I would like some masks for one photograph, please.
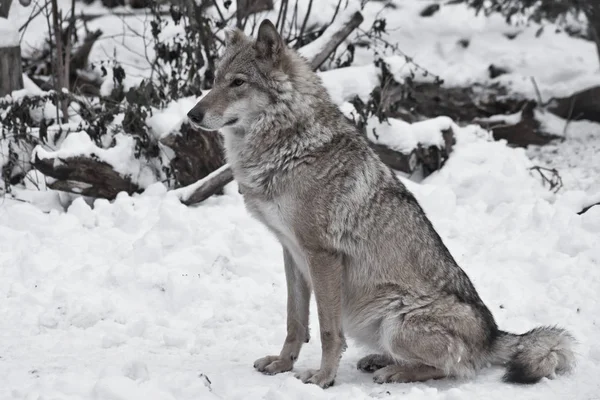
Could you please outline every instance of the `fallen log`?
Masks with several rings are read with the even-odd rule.
[[[334,28],[339,29],[332,34],[328,34],[327,31],[323,34],[323,44],[318,43],[314,44],[314,42],[300,49],[300,53],[309,54],[313,51],[315,54],[311,62],[312,69],[317,69],[346,37],[362,22],[363,18],[361,13],[356,11],[350,18],[340,29],[338,26],[329,27],[328,30]],[[192,189],[187,192],[187,202],[183,202],[188,205],[200,202],[213,195],[222,192],[223,187],[233,180],[233,175],[228,165],[224,164],[221,168],[221,173],[219,174],[202,177],[202,180],[194,184]],[[191,128],[189,137],[195,135],[199,136],[214,135],[214,131],[209,133],[196,131]],[[167,141],[173,140],[168,136],[161,142],[170,147]],[[314,47],[306,49],[309,45]]]
[[[591,121],[600,122],[600,86],[596,86],[575,93],[569,96],[562,98],[553,98],[548,101],[547,109],[554,114],[566,120],[573,120],[586,119]]]
[[[351,17],[348,21],[343,24],[341,29],[330,36],[326,43],[318,53],[312,57],[310,64],[313,70],[317,70],[337,48],[359,25],[363,22],[364,18],[361,13],[357,11]],[[327,35],[327,30],[326,32],[322,35]]]
[[[413,173],[420,167],[424,176],[428,176],[433,172],[441,168],[450,155],[455,141],[453,127],[455,126],[452,120],[446,117],[440,117],[411,124],[395,118],[389,118],[385,121],[379,121],[377,117],[371,117],[364,128],[365,133],[370,145],[384,163],[393,169],[409,174]]]
[[[384,145],[371,143],[371,147],[385,164],[396,170],[410,174],[414,172],[419,164],[419,161],[416,148],[407,153],[396,151]]]
[[[175,155],[169,162],[177,183],[177,188],[194,184],[225,164],[221,135],[217,131],[209,132],[200,131],[194,128],[189,123],[184,123],[179,130],[168,135],[160,139],[160,143],[172,149]]]
[[[492,131],[493,137],[497,140],[506,140],[509,144],[520,147],[526,147],[529,145],[544,145],[560,137],[542,131],[540,122],[535,118],[535,110],[538,104],[534,101],[529,101],[524,104],[521,113],[506,117],[503,121],[502,116],[491,119],[476,119],[472,121],[479,124],[483,127]],[[513,120],[516,115],[518,120]]]
[[[233,174],[231,168],[225,164],[202,179],[188,186],[173,190],[172,192],[176,195],[183,204],[188,205],[196,204],[205,200],[210,197],[218,191],[222,191],[222,189],[225,185],[233,180]]]
[[[111,200],[115,198],[119,192],[124,191],[131,194],[141,191],[141,188],[137,185],[128,177],[122,175],[115,171],[111,165],[95,157],[88,157],[78,156],[66,158],[55,157],[49,158],[41,158],[35,153],[33,163],[34,167],[45,175],[57,180],[47,185],[52,189],[74,193],[97,198],[105,198]]]

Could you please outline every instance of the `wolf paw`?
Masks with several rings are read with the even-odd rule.
[[[317,385],[324,389],[325,389],[335,384],[334,383],[335,375],[319,370],[311,369],[304,371],[294,375],[304,383],[313,384]]]
[[[265,374],[272,375],[284,372],[290,371],[293,367],[293,363],[292,359],[285,359],[279,356],[266,356],[255,361],[254,368],[261,372]]]
[[[393,360],[386,356],[381,354],[372,354],[364,357],[359,360],[357,364],[357,369],[358,369],[364,372],[374,372],[389,365],[393,364]]]

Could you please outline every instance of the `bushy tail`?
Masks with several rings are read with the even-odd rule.
[[[568,372],[575,366],[575,354],[573,349],[576,342],[572,335],[565,330],[555,327],[539,327],[520,335],[501,331],[495,343],[493,350],[494,363],[503,364],[508,368],[502,380],[507,382],[520,383],[536,383],[544,377],[551,378]]]

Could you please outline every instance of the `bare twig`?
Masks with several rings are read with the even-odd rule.
[[[52,26],[50,21],[50,17],[51,11],[50,12],[46,6],[43,10],[45,11],[45,15],[49,34],[50,38],[52,37]],[[51,65],[56,67],[56,63],[54,59],[54,53],[53,49],[54,45],[52,40],[49,40],[50,52]],[[60,121],[59,111],[59,107],[55,107],[56,113],[56,122]],[[56,79],[56,78],[55,76],[53,79],[53,84],[56,89],[57,84]]]
[[[317,55],[311,60],[311,69],[317,70],[346,38],[361,24],[364,19],[360,12],[355,12],[347,23],[337,32],[333,35],[329,41]]]
[[[596,206],[600,206],[600,202],[596,202],[583,208],[583,209],[576,214],[581,215],[585,213],[593,207]]]
[[[334,14],[330,22],[331,25],[335,20],[339,11],[342,1],[343,0],[339,0],[337,4],[336,8],[334,12]]]
[[[541,107],[544,104],[542,98],[541,93],[539,89],[539,87],[534,77],[532,75],[530,78],[534,87],[538,101],[538,103]]]
[[[563,137],[565,137],[566,139],[567,130],[572,118],[572,115],[574,110],[576,99],[576,97],[573,97],[570,102],[570,105],[568,114],[567,118],[565,122],[565,125],[563,129]]]
[[[43,12],[50,3],[50,1],[48,0],[46,1],[45,1],[44,5],[40,7],[36,10],[37,6],[38,8],[38,3],[36,3],[34,7],[33,6],[32,11],[26,22],[18,29],[18,32],[21,32],[25,30],[33,20]]]
[[[283,32],[285,27],[285,22],[287,18],[288,2],[290,1],[286,0],[282,0],[280,7],[280,9],[276,26],[278,29],[281,35],[283,36]]]
[[[218,4],[217,0],[213,0],[213,4],[215,7],[220,17],[222,22],[225,22],[225,19],[223,14]]]
[[[60,18],[57,0],[51,0],[52,8],[52,15],[54,39],[55,39],[57,52],[56,59],[56,68],[54,72],[57,79],[55,83],[57,92],[60,92],[65,89],[69,90],[65,78],[65,68],[64,51],[62,39],[62,31],[59,20]],[[63,114],[63,122],[66,122],[68,117],[68,102],[66,99],[61,101],[60,102]]]
[[[554,168],[548,168],[540,166],[535,166],[530,168],[531,171],[537,171],[542,179],[542,182],[544,186],[547,184],[549,185],[549,190],[556,194],[563,186],[562,179],[558,171]]]
[[[432,76],[437,82],[443,82],[443,79],[438,75],[432,73],[424,67],[414,61],[413,57],[408,55],[400,49],[398,44],[393,44],[379,36],[371,35],[368,31],[358,28],[361,33],[368,38],[378,41],[384,44],[388,48],[390,48],[393,52],[398,54],[404,57],[407,63],[409,63],[424,74]]]
[[[307,12],[306,12],[304,20],[300,30],[299,38],[300,37],[299,41],[300,43],[300,47],[303,43],[302,42],[303,35],[306,28],[307,23],[310,15],[313,3],[313,0],[310,0],[308,6]]]

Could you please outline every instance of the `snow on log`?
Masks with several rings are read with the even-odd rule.
[[[73,132],[67,136],[59,149],[55,151],[48,151],[38,145],[33,151],[32,158],[34,167],[45,175],[56,180],[48,184],[49,188],[89,196],[110,199],[114,199],[120,191],[124,191],[130,194],[140,191],[156,181],[155,173],[143,160],[135,158],[135,143],[133,138],[123,135],[115,135],[115,146],[105,149],[96,146],[85,132]]]
[[[493,132],[493,137],[497,140],[505,140],[510,144],[521,147],[526,147],[529,145],[544,145],[560,137],[546,132],[545,132],[540,122],[536,117],[536,109],[537,105],[535,101],[527,101],[519,113],[508,115],[498,115],[487,118],[476,119],[474,122]]]
[[[567,97],[561,98],[554,98],[549,101],[547,107],[550,112],[566,120],[572,120],[585,119],[597,122],[600,122],[600,86],[596,86],[575,93]]]
[[[421,165],[425,177],[440,168],[451,153],[454,142],[454,131],[456,126],[450,118],[442,116],[428,120],[417,122],[411,124],[393,117],[381,122],[374,116],[367,121],[366,131],[367,137],[372,146],[383,162],[392,168],[409,174],[414,172]]]
[[[307,59],[310,60],[310,64],[313,70],[317,70],[337,48],[363,21],[364,19],[357,7],[353,8],[349,7],[342,15],[333,22],[318,39],[299,49],[299,53]]]
[[[117,173],[110,164],[94,158],[78,156],[64,159],[60,158],[41,158],[35,153],[33,163],[37,170],[50,177],[57,180],[48,183],[48,187],[55,190],[63,191],[98,198],[105,198],[111,200],[115,198],[117,194],[124,191],[130,194],[140,191],[140,188],[127,177]]]

